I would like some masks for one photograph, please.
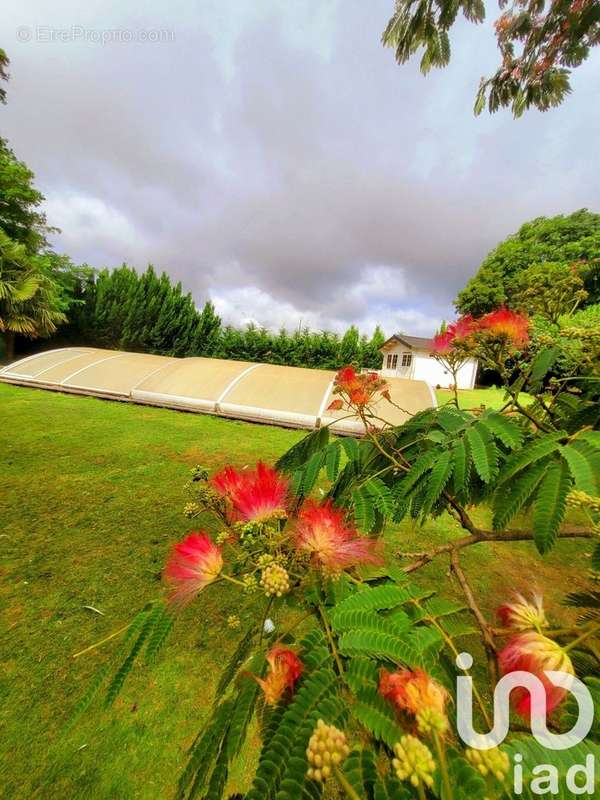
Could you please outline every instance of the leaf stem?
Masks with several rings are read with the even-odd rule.
[[[340,768],[336,765],[334,765],[333,770],[336,778],[344,790],[348,797],[352,800],[361,800],[360,796],[357,793],[351,785],[346,777]]]
[[[564,647],[564,652],[566,653],[573,649],[588,638],[594,635],[600,631],[600,624],[597,624],[585,631],[578,637]]]
[[[317,606],[330,647],[340,676],[344,674],[344,669],[334,640],[324,612],[321,606]]]
[[[99,641],[89,646],[83,650],[73,654],[72,658],[74,659],[91,651],[99,647],[114,638],[123,633],[131,626],[132,622],[131,622]]]
[[[450,781],[444,745],[439,734],[434,730],[433,735],[435,746],[439,761],[443,789],[442,796],[443,800],[453,800],[453,794]]]

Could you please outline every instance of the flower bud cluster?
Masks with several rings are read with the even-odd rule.
[[[584,507],[594,512],[600,512],[600,497],[594,497],[581,490],[574,489],[568,494],[566,501],[568,506],[575,508]]]
[[[199,514],[201,510],[200,506],[195,502],[189,502],[185,504],[183,511],[184,516],[188,518],[192,518]]]
[[[333,767],[340,764],[348,755],[350,751],[345,734],[334,726],[327,725],[320,719],[309,741],[306,753],[310,767],[307,772],[307,777],[316,781],[323,782],[331,775]]]
[[[258,558],[256,563],[259,568],[263,569],[267,566],[273,563],[275,559],[273,555],[269,553],[262,553]]]
[[[287,570],[275,562],[265,567],[262,572],[260,584],[267,596],[273,596],[280,597],[284,594],[289,591],[290,586],[289,581],[289,576]]]
[[[227,617],[227,624],[230,628],[234,629],[238,629],[240,627],[241,623],[240,617],[236,614],[232,614]]]
[[[247,593],[251,593],[256,591],[258,585],[256,577],[251,574],[243,576],[242,580],[244,584],[244,589]]]
[[[222,545],[228,542],[231,538],[231,534],[228,530],[223,530],[218,533],[216,537],[216,542],[218,545]]]
[[[432,707],[424,707],[416,716],[417,730],[423,735],[432,735],[436,734],[443,737],[448,731],[448,720],[445,714],[441,712],[437,709]]]
[[[432,786],[434,781],[433,774],[435,770],[435,763],[429,748],[416,737],[409,735],[405,735],[395,744],[393,749],[396,757],[391,761],[399,781],[409,781],[415,788],[422,784],[428,787]]]
[[[510,767],[510,763],[508,755],[497,748],[493,748],[488,750],[478,750],[468,748],[465,753],[467,759],[472,766],[484,777],[490,775],[496,778],[499,782],[503,782],[505,779]]]
[[[192,479],[194,481],[204,481],[208,480],[208,474],[209,476],[208,470],[204,467],[200,465],[196,465],[191,469]]]

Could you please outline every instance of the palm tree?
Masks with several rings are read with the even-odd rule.
[[[5,356],[9,361],[13,359],[15,335],[20,334],[32,339],[49,336],[55,332],[58,325],[66,321],[59,287],[53,279],[49,270],[48,259],[43,255],[29,255],[24,246],[15,242],[0,229],[0,333],[4,333],[5,343]]]

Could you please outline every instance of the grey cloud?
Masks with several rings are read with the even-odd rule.
[[[399,68],[378,40],[393,3],[389,0],[368,3],[252,3],[231,0],[199,6],[184,0],[176,10],[134,2],[124,11],[87,7],[85,24],[174,28],[175,43],[134,45],[16,44],[13,27],[36,18],[32,3],[24,20],[16,7],[3,22],[13,75],[3,129],[18,153],[34,167],[63,233],[58,244],[77,259],[100,264],[128,261],[142,267],[150,260],[184,282],[200,302],[210,293],[233,318],[240,312],[240,290],[249,289],[243,315],[273,324],[295,315],[316,325],[373,324],[378,315],[388,325],[427,327],[450,313],[451,300],[489,249],[529,217],[600,205],[599,168],[594,155],[599,130],[594,100],[597,54],[575,74],[575,93],[563,106],[544,115],[534,112],[516,123],[506,114],[474,119],[471,108],[479,72],[493,70],[497,57],[492,33],[461,23],[453,37],[455,54],[450,68],[423,78],[415,62]],[[62,21],[74,12],[69,0],[58,0],[53,13]]]

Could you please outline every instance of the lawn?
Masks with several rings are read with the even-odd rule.
[[[489,387],[484,388],[477,388],[470,390],[459,390],[459,404],[461,408],[468,409],[476,408],[482,405],[499,410],[505,403],[505,391],[503,388]],[[436,395],[439,406],[454,400],[454,395],[452,391],[444,389],[437,389]],[[521,402],[528,404],[533,399],[525,393],[520,394]]]
[[[215,469],[227,463],[242,465],[260,459],[272,461],[303,435],[298,432],[205,416],[0,385],[1,559],[2,654],[0,796],[14,800],[116,800],[169,798],[185,759],[185,751],[204,721],[221,665],[235,645],[235,636],[222,622],[239,607],[235,588],[216,586],[182,614],[174,635],[156,666],[134,670],[114,708],[107,711],[96,705],[67,733],[64,724],[95,670],[110,656],[110,645],[74,660],[72,655],[125,624],[137,609],[160,593],[159,572],[171,545],[191,527],[181,512],[190,468],[199,462]],[[570,618],[558,602],[563,593],[578,586],[584,563],[580,545],[563,541],[547,559],[539,559],[530,544],[478,546],[465,554],[464,564],[488,612],[513,588],[530,589],[535,581],[554,588],[548,602],[551,615],[560,623]],[[443,516],[421,529],[409,523],[387,533],[387,548],[420,549],[458,533],[455,524]],[[439,589],[448,566],[440,560],[419,573],[419,580]],[[242,760],[231,782],[232,791],[245,788],[253,753]],[[455,586],[443,590],[455,596]]]

